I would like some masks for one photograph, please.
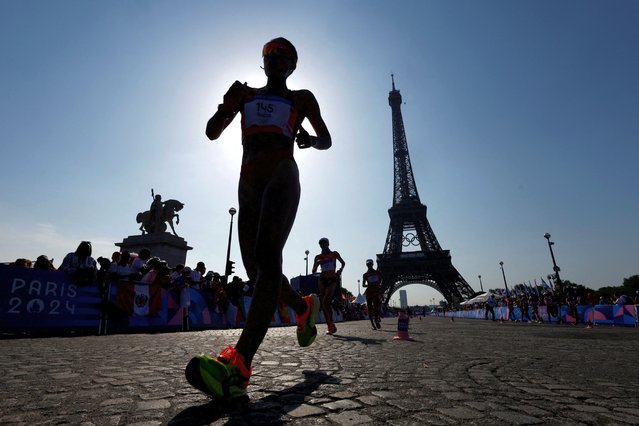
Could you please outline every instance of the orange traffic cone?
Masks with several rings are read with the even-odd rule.
[[[394,338],[394,340],[404,340],[415,341],[409,335],[408,331],[409,325],[409,318],[404,312],[400,312],[398,317],[397,334]]]

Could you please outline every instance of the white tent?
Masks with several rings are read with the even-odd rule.
[[[460,305],[471,305],[477,303],[485,303],[486,301],[491,295],[498,299],[502,298],[502,296],[497,294],[491,293],[485,293],[478,295],[471,299],[467,301],[460,303]]]
[[[355,303],[360,304],[364,304],[366,301],[365,297],[360,293],[356,298],[354,302]]]

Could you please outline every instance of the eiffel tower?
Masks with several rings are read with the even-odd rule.
[[[402,98],[394,83],[394,75],[392,75],[392,89],[389,93],[389,102],[392,112],[394,164],[394,192],[393,205],[389,210],[390,224],[383,253],[377,255],[377,267],[384,277],[383,290],[383,304],[387,305],[393,293],[405,285],[414,284],[425,284],[439,291],[450,305],[455,306],[461,301],[470,299],[475,295],[474,291],[452,264],[450,250],[442,250],[426,217],[426,206],[420,201],[412,170],[401,111]]]

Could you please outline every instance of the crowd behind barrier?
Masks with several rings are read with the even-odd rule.
[[[561,305],[556,315],[550,314],[546,306],[538,306],[538,312],[541,323],[549,323],[609,325],[639,327],[639,305],[582,305],[576,306],[576,318],[573,311],[568,305]],[[511,309],[505,306],[494,307],[495,321],[532,322],[532,307],[529,308],[526,316],[518,306]],[[453,310],[431,311],[428,315],[453,318],[482,319],[480,320],[492,319],[492,315],[487,317],[484,307],[464,310]]]
[[[235,277],[227,284],[219,274],[206,270],[202,261],[194,270],[182,265],[170,270],[156,258],[145,258],[143,274],[134,270],[135,259],[126,259],[126,252],[111,260],[99,258],[100,270],[91,265],[88,273],[77,273],[70,253],[67,272],[56,271],[51,262],[41,256],[37,261],[42,267],[30,266],[26,264],[0,265],[0,334],[81,332],[103,334],[112,333],[226,328],[242,326],[250,308],[252,289],[251,283]],[[495,320],[529,322],[533,319],[548,323],[559,323],[638,326],[638,305],[624,304],[576,304],[580,299],[565,298],[571,304],[559,306],[552,294],[547,294],[539,304],[534,297],[504,298],[493,309]],[[367,319],[366,306],[350,303],[341,291],[334,303],[334,315],[337,321]],[[485,307],[475,304],[458,311],[431,312],[430,315],[464,318],[488,319]],[[311,275],[291,278],[291,285],[303,294],[317,291],[317,276]],[[274,314],[271,326],[294,325],[295,317],[291,309],[281,304]],[[325,322],[321,312],[317,322]]]
[[[221,300],[211,287],[182,287],[126,280],[108,281],[104,288],[94,285],[79,286],[65,273],[51,270],[27,268],[0,265],[0,333],[7,334],[34,333],[39,334],[77,332],[96,334],[156,331],[172,331],[231,328],[242,326],[249,311],[252,297],[245,295],[246,285],[238,298],[233,304],[228,298]],[[295,325],[295,314],[291,308],[281,304],[273,315],[272,326]],[[363,314],[351,305],[334,311],[336,321],[361,318]],[[318,316],[318,322],[325,322],[321,312]]]

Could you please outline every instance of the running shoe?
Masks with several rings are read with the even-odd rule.
[[[310,346],[314,341],[317,335],[317,330],[315,325],[315,321],[320,307],[320,302],[319,297],[315,294],[311,294],[303,297],[304,301],[306,302],[307,308],[303,315],[296,315],[297,329],[297,339],[300,346],[305,347]]]
[[[337,331],[337,327],[333,324],[334,325],[329,325],[326,334],[328,335],[332,335]]]
[[[245,366],[244,361],[244,357],[233,348],[229,346],[222,351],[218,357],[213,357],[202,354],[192,358],[186,367],[185,374],[187,381],[194,387],[215,399],[220,399],[227,400],[239,398],[247,398],[247,388],[252,371]]]
[[[379,329],[381,329],[381,322],[379,321],[376,322],[376,327]]]

